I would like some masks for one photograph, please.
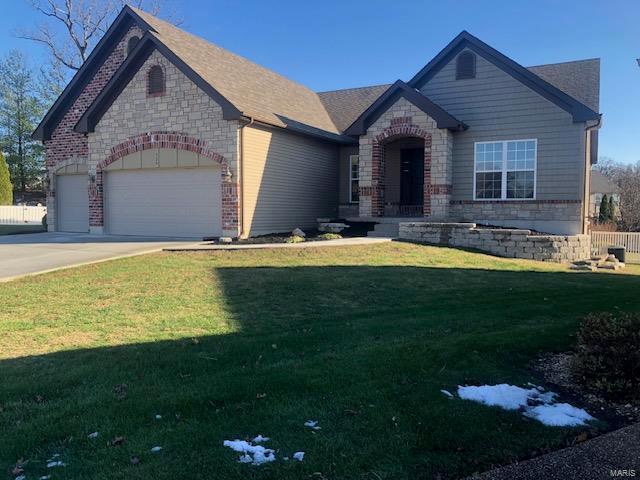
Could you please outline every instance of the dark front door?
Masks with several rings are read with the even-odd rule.
[[[400,201],[400,204],[404,206],[413,205],[423,205],[424,193],[423,195],[424,177],[424,157],[422,148],[401,149]]]

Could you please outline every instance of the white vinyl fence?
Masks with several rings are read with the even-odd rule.
[[[43,206],[0,206],[0,225],[10,225],[33,224],[41,224],[42,219],[47,212],[47,208]]]
[[[633,260],[640,260],[640,232],[604,232],[596,231],[591,233],[591,240],[592,250],[602,253],[606,252],[607,247],[612,246],[621,246],[625,247],[628,257]]]

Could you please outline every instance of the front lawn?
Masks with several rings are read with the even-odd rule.
[[[0,285],[0,477],[8,475],[18,459],[25,459],[27,479],[50,473],[55,479],[373,479],[456,478],[563,444],[581,430],[546,427],[519,414],[443,396],[441,389],[455,390],[458,384],[535,381],[527,366],[541,351],[564,350],[572,345],[578,317],[592,310],[639,310],[640,268],[632,267],[622,274],[569,273],[563,266],[505,259],[448,249],[391,243],[372,246],[151,255],[118,260],[15,281]],[[238,455],[221,442],[260,434],[273,438],[264,445],[277,449],[277,462],[257,467],[236,462]],[[47,470],[44,465],[56,452],[67,466]],[[303,462],[282,459],[296,451],[306,451]],[[322,429],[315,431],[302,425],[307,420],[317,420]],[[107,443],[120,435],[123,443],[114,446]],[[163,447],[159,453],[149,452],[154,445]],[[86,437],[97,430],[97,439]]]
[[[20,234],[27,233],[34,233],[43,232],[47,229],[41,225],[28,225],[25,224],[21,225],[0,225],[0,235]]]

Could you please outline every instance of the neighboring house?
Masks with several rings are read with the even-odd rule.
[[[317,217],[345,217],[355,220],[391,221],[407,217],[522,227],[558,233],[574,233],[586,230],[589,167],[597,154],[599,59],[525,68],[463,31],[407,83],[399,80],[393,84],[318,93],[134,8],[126,6],[35,131],[34,137],[45,143],[48,174],[48,222],[50,230],[121,234],[204,237],[241,237],[313,227]]]
[[[596,170],[592,170],[590,181],[590,201],[589,210],[591,218],[597,220],[600,212],[600,206],[603,196],[605,195],[609,198],[613,198],[614,208],[615,208],[614,215],[619,219],[619,212],[620,198],[619,187],[603,174]]]

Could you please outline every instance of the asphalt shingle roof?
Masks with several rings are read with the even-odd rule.
[[[303,131],[321,131],[336,134],[343,132],[378,98],[389,88],[390,84],[337,90],[317,93],[300,84],[161,20],[141,10],[133,8],[136,13],[155,30],[152,34],[246,116],[282,127],[293,127]],[[600,63],[599,59],[584,60],[527,67],[530,71],[595,111],[599,111],[599,83]]]
[[[591,193],[618,193],[620,188],[614,183],[607,177],[599,171],[595,170],[592,170],[590,180],[590,189]]]
[[[323,92],[317,93],[336,126],[340,131],[344,131],[377,99],[392,85],[390,84],[353,88]]]
[[[278,126],[285,127],[291,124],[302,124],[332,133],[340,133],[326,110],[317,93],[302,85],[254,63],[159,19],[141,10],[131,8],[156,31],[151,33],[245,115]]]
[[[599,113],[600,69],[600,59],[590,59],[527,67],[528,70],[535,74],[593,110]]]

